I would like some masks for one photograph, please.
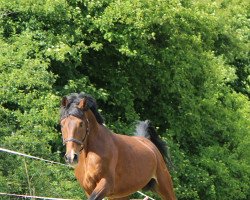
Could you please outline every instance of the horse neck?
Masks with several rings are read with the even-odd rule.
[[[89,121],[88,125],[89,127],[88,126],[89,130],[89,138],[91,135],[95,135],[98,131],[98,127],[99,125],[94,115],[91,110],[90,110],[86,112],[86,116],[85,114],[87,120]]]
[[[90,111],[86,112],[86,117],[89,121],[89,131],[87,147],[87,151],[89,150],[93,150],[93,148],[95,148],[100,145],[103,141],[104,134],[105,134],[102,130],[102,125],[101,125],[97,122],[96,118],[92,112],[92,111],[88,110]]]

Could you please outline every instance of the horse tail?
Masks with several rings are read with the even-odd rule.
[[[135,135],[138,136],[142,136],[149,139],[158,149],[163,157],[164,161],[166,162],[169,169],[173,169],[174,167],[171,158],[169,149],[167,145],[159,136],[156,131],[156,130],[149,120],[145,120],[147,121],[140,121],[136,127],[136,130]]]

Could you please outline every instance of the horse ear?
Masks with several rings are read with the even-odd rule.
[[[69,102],[66,96],[64,96],[61,101],[61,105],[62,107],[66,107],[67,106]]]
[[[82,99],[81,99],[77,107],[80,109],[84,109],[86,107],[86,103],[87,103],[85,98],[84,98]]]

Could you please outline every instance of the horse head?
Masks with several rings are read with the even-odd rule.
[[[74,166],[78,163],[79,154],[83,149],[86,146],[87,138],[89,134],[89,121],[85,113],[88,109],[86,101],[86,99],[84,98],[72,101],[73,100],[67,97],[64,97],[61,104],[63,114],[61,114],[61,123],[60,121],[63,141],[63,144],[67,146],[66,147],[65,161]]]

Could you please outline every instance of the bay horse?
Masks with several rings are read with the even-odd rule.
[[[122,200],[129,199],[129,195],[144,188],[153,190],[158,193],[163,200],[172,200],[176,199],[170,174],[166,165],[164,157],[169,160],[168,156],[163,155],[166,149],[165,144],[156,133],[155,129],[147,122],[142,122],[137,126],[137,130],[135,136],[129,136],[116,134],[111,131],[104,125],[104,121],[97,109],[97,105],[95,99],[89,95],[82,93],[78,94],[74,93],[62,98],[61,105],[60,118],[61,130],[63,139],[63,143],[66,147],[65,161],[74,167],[75,176],[88,197],[88,200],[100,200],[106,197],[111,200]]]

